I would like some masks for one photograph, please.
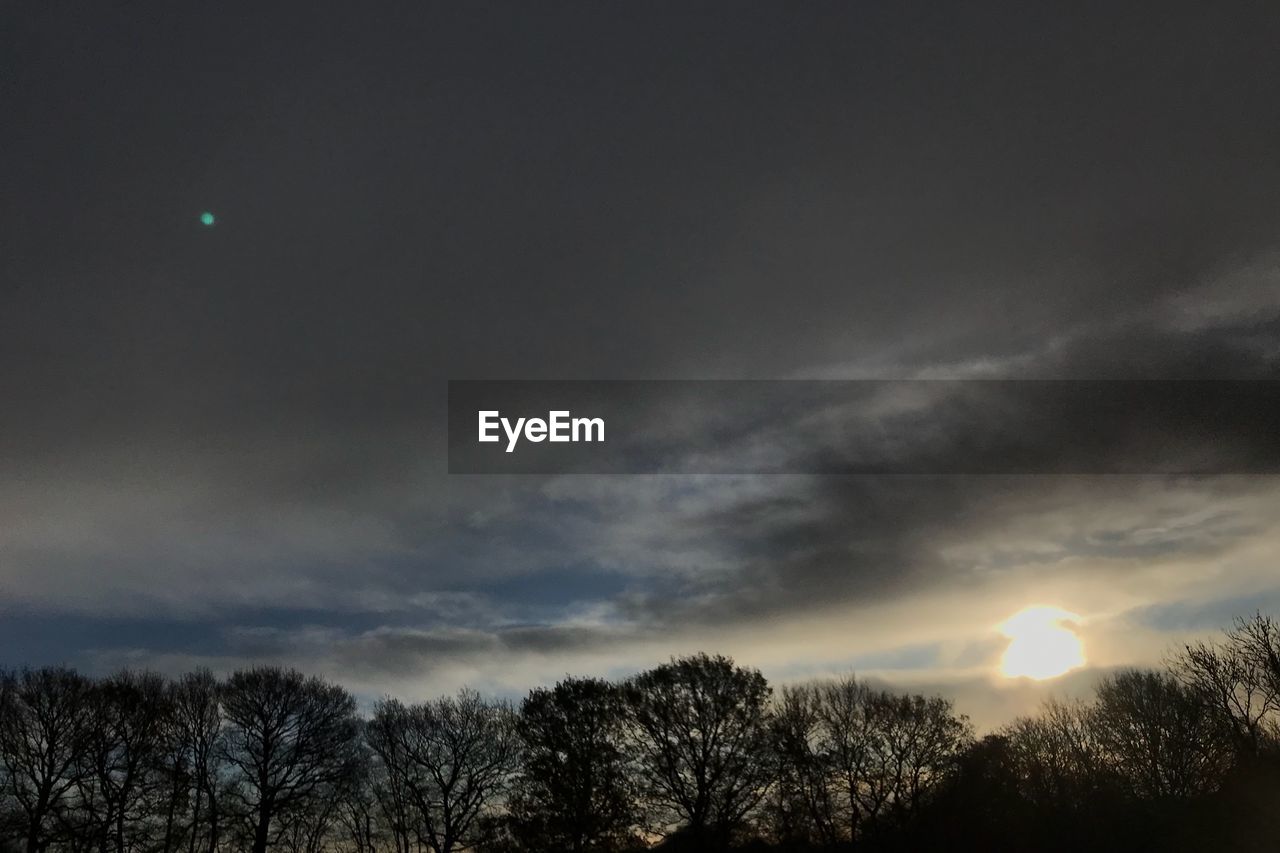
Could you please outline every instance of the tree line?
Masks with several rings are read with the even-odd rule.
[[[1050,701],[1039,711],[980,738],[946,698],[882,690],[852,677],[772,689],[762,675],[725,657],[700,654],[673,660],[620,682],[572,677],[529,693],[518,705],[467,691],[418,704],[384,697],[365,715],[344,688],[288,669],[261,666],[219,678],[203,670],[172,680],[153,673],[126,671],[96,680],[60,666],[0,673],[0,850],[30,853],[219,853],[225,851],[396,853],[534,853],[645,850],[1014,850],[1263,848],[1275,842],[1280,800],[1280,629],[1269,616],[1238,620],[1218,641],[1185,646],[1160,671],[1123,670],[1104,677],[1089,701]]]

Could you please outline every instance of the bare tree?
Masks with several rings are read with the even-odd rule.
[[[266,667],[233,673],[223,694],[223,711],[227,725],[224,755],[235,776],[234,795],[249,825],[252,853],[263,853],[283,835],[289,820],[304,814],[351,773],[359,728],[354,699],[342,688],[290,670]]]
[[[56,836],[56,822],[80,779],[79,758],[84,754],[90,733],[88,696],[91,686],[87,679],[66,668],[45,668],[4,675],[0,688],[0,761],[4,769],[3,779],[7,793],[16,807],[24,849],[29,853],[45,850]]]
[[[522,770],[511,806],[516,833],[529,849],[564,850],[574,853],[617,847],[633,837],[637,819],[628,765],[625,704],[619,687],[601,680],[568,678],[551,689],[533,690],[522,704],[516,723],[522,749]]]
[[[695,845],[727,845],[730,835],[761,800],[773,779],[769,745],[770,688],[759,671],[737,667],[730,658],[700,654],[675,660],[635,677],[627,686],[626,694],[640,749],[640,772],[661,829],[682,822],[686,834]]]
[[[373,765],[373,752],[368,743],[368,734],[361,746],[356,773],[342,791],[336,814],[336,821],[346,848],[359,853],[378,853],[388,835],[380,820],[383,816],[380,811],[372,777]],[[402,848],[397,844],[395,849],[399,852]]]
[[[836,793],[839,789],[834,758],[825,732],[821,690],[818,685],[806,684],[784,687],[772,719],[773,748],[778,759],[778,779],[767,800],[772,834],[781,841],[808,844],[832,845],[843,839]]]
[[[1063,702],[1049,699],[1037,716],[1020,718],[1002,729],[1001,733],[1007,740],[1024,798],[1035,805],[1068,811],[1085,809],[1103,782],[1103,751],[1096,738],[1097,728],[1092,721],[1092,708],[1081,702]]]
[[[1230,730],[1239,757],[1246,761],[1254,760],[1265,751],[1275,749],[1280,742],[1280,628],[1271,617],[1257,613],[1252,618],[1238,618],[1221,642],[1189,644],[1169,662],[1172,672],[1199,700],[1205,712],[1221,720]]]
[[[513,713],[507,704],[486,702],[475,691],[461,690],[458,695],[411,706],[389,699],[381,701],[375,710],[370,742],[397,788],[407,794],[415,835],[437,853],[447,853],[477,843],[485,811],[506,793],[518,756]]]
[[[791,797],[800,801],[814,840],[826,844],[852,842],[891,819],[897,826],[913,820],[932,791],[955,770],[959,758],[972,741],[972,731],[966,718],[956,714],[950,702],[941,698],[898,694],[872,689],[852,676],[838,680],[785,689],[775,723],[775,739],[782,764],[779,776]]]
[[[1170,674],[1130,670],[1103,678],[1097,689],[1096,707],[1092,719],[1097,728],[1096,738],[1116,775],[1137,796],[1150,799],[1182,799],[1215,790],[1230,764],[1230,742],[1218,716],[1204,714],[1194,695]]]
[[[152,824],[161,810],[157,806],[156,796],[163,797],[165,789],[162,770],[169,719],[166,683],[158,674],[124,671],[101,681],[88,692],[90,733],[78,759],[80,798],[87,819],[78,832],[98,839],[98,849],[123,853],[130,848],[150,846],[150,835],[161,832]]]
[[[820,751],[825,756],[831,775],[833,807],[844,812],[845,837],[852,841],[857,837],[864,823],[877,821],[892,797],[893,785],[884,738],[883,703],[877,702],[877,693],[851,675],[841,679],[821,684],[814,689],[819,726]]]
[[[409,760],[406,750],[407,708],[396,700],[386,699],[380,703],[365,728],[365,740],[375,759],[368,770],[371,791],[385,825],[391,836],[395,853],[409,853],[417,841],[416,822],[413,816],[413,796],[409,786],[410,771]]]
[[[926,795],[954,768],[957,757],[972,741],[972,730],[966,717],[955,714],[952,702],[940,696],[873,694],[872,702],[877,708],[876,718],[882,722],[881,742],[885,751],[885,759],[881,765],[890,771],[891,805],[896,818],[901,821],[913,819],[918,812]]]
[[[188,853],[214,853],[218,848],[220,828],[219,779],[223,753],[223,721],[221,705],[222,686],[208,669],[202,669],[186,675],[170,686],[171,728],[171,761],[174,768],[175,786],[182,789],[174,792],[188,802],[189,822],[186,832],[186,846]]]

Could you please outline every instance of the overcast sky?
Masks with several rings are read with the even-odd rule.
[[[981,722],[996,721],[1105,667],[1156,662],[1172,644],[1258,608],[1280,610],[1280,480],[1273,478],[1038,477],[998,478],[451,476],[445,473],[445,380],[485,378],[1280,377],[1280,6],[1267,3],[696,3],[30,3],[0,11],[0,664],[66,662],[96,672],[127,664],[170,670],[277,660],[338,679],[363,695],[431,696],[464,684],[511,694],[570,673],[620,675],[699,648],[729,653],[778,680],[847,671],[947,692]],[[1002,618],[1037,602],[1077,612],[1090,669],[1037,687],[996,677]]]

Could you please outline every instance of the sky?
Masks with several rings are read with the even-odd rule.
[[[850,671],[902,688],[944,692],[981,725],[994,725],[1054,692],[1081,691],[1110,667],[1158,664],[1171,649],[1258,609],[1280,611],[1280,479],[1264,475],[956,477],[449,475],[445,402],[448,379],[1280,378],[1280,6],[1264,3],[757,3],[316,3],[7,4],[0,12],[0,572],[0,665],[67,663],[92,672],[284,663],[338,680],[362,696],[432,697],[466,684],[511,697],[571,673],[618,677],[695,650],[729,653],[779,683]],[[1045,683],[999,677],[1003,620],[1036,603],[1070,610],[1089,663]],[[1096,430],[1093,412],[1062,412],[1064,435]],[[785,429],[762,437],[787,449]]]

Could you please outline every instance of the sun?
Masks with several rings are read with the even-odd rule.
[[[1010,678],[1024,677],[1040,680],[1056,677],[1084,665],[1085,661],[1083,643],[1070,625],[1081,620],[1078,615],[1058,607],[1037,605],[1024,608],[999,626],[1000,632],[1011,640],[1001,660],[1000,668],[1003,675]]]

